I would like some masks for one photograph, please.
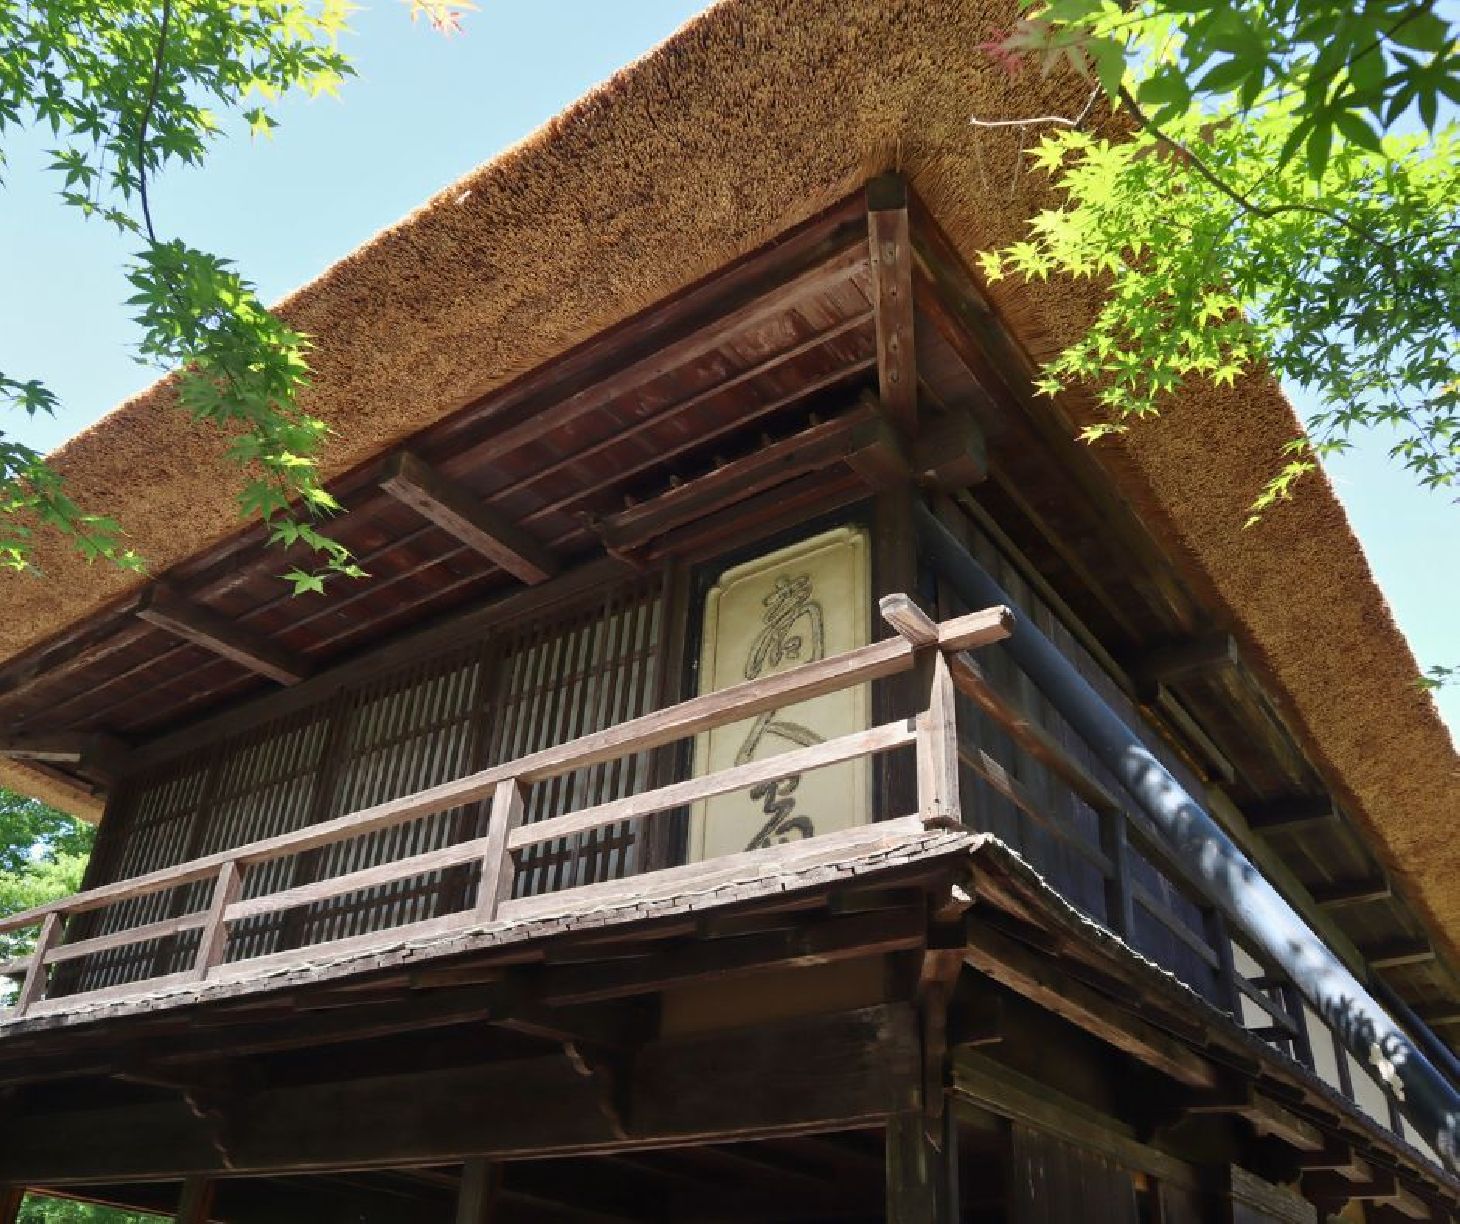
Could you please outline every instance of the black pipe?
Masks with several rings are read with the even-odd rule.
[[[1151,818],[1163,840],[1204,884],[1207,897],[1280,967],[1363,1066],[1369,1067],[1450,1171],[1460,1168],[1460,1095],[1205,811],[1031,621],[1014,607],[1011,598],[924,504],[914,504],[914,524],[925,555],[971,609],[1004,604],[1014,610],[1014,628],[1003,644],[1011,657]]]

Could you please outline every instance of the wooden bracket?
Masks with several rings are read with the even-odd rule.
[[[1197,1097],[1185,1105],[1184,1112],[1191,1114],[1226,1114],[1243,1117],[1259,1135],[1277,1139],[1301,1152],[1314,1153],[1325,1150],[1326,1138],[1318,1127],[1296,1115],[1247,1083],[1228,1083]]]
[[[22,733],[0,736],[0,756],[58,764],[74,764],[82,770],[111,778],[123,771],[130,745],[118,737],[98,732],[54,732],[50,733]]]
[[[138,618],[248,669],[286,685],[298,684],[310,674],[309,665],[262,635],[233,623],[210,609],[183,598],[162,584],[156,584],[145,592],[134,610]]]
[[[560,566],[549,550],[517,525],[411,453],[402,451],[387,462],[379,484],[384,490],[497,565],[527,583],[536,585],[556,575]]]

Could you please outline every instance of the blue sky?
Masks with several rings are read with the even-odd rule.
[[[241,133],[217,147],[203,172],[172,174],[153,189],[158,228],[232,258],[271,301],[307,280],[440,188],[525,135],[596,83],[670,34],[702,5],[691,0],[638,0],[614,5],[595,0],[484,1],[481,11],[467,15],[464,36],[446,39],[411,21],[403,3],[378,3],[357,13],[348,46],[360,75],[344,87],[340,99],[290,103],[275,138],[254,143]],[[154,378],[130,356],[135,334],[122,303],[128,292],[120,272],[129,250],[110,230],[60,208],[38,144],[9,146],[11,162],[0,202],[0,365],[11,377],[42,377],[62,399],[61,415],[13,430],[21,440],[48,450]],[[1447,496],[1423,492],[1374,448],[1337,461],[1331,472],[1380,583],[1422,663],[1460,664],[1460,516]],[[1453,731],[1460,726],[1460,686],[1441,693],[1441,706]]]

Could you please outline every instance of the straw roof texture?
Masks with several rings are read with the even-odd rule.
[[[1040,205],[1043,179],[1020,169],[1020,129],[972,129],[967,120],[1079,111],[1088,87],[1073,78],[1010,77],[976,47],[1009,25],[1014,6],[999,0],[725,0],[527,139],[447,189],[285,301],[286,318],[317,339],[308,408],[336,428],[324,460],[325,475],[340,474],[505,382],[747,252],[858,189],[872,174],[899,168],[965,257],[1020,235],[1021,221]],[[1164,419],[1098,451],[1120,488],[1205,598],[1227,611],[1249,657],[1265,672],[1294,727],[1344,799],[1377,833],[1387,860],[1443,931],[1460,931],[1460,845],[1449,826],[1460,810],[1460,768],[1432,702],[1414,686],[1414,662],[1330,488],[1316,480],[1252,531],[1240,529],[1248,507],[1296,426],[1292,411],[1273,384],[1255,376],[1229,389],[1193,388],[1172,399]],[[222,461],[219,439],[174,414],[166,381],[124,404],[54,456],[80,501],[117,514],[156,573],[236,531],[235,476]],[[101,566],[87,568],[51,542],[40,551],[45,581],[7,580],[0,589],[0,661],[129,594],[138,581]],[[1032,356],[1043,359],[1076,336],[1091,314],[1093,288],[1063,284],[1023,286],[1001,281],[990,294]],[[29,771],[5,770],[9,783],[39,791]],[[1064,410],[1079,422],[1087,409],[1073,401]]]

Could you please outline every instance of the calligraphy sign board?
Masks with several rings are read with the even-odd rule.
[[[870,610],[869,548],[865,531],[840,527],[727,570],[706,597],[698,686],[702,694],[786,670],[868,643]],[[701,860],[850,827],[868,821],[868,760],[856,760],[699,802],[691,814],[689,857]],[[701,734],[695,744],[695,772],[698,776],[863,730],[869,725],[870,696],[867,684],[808,700]]]

